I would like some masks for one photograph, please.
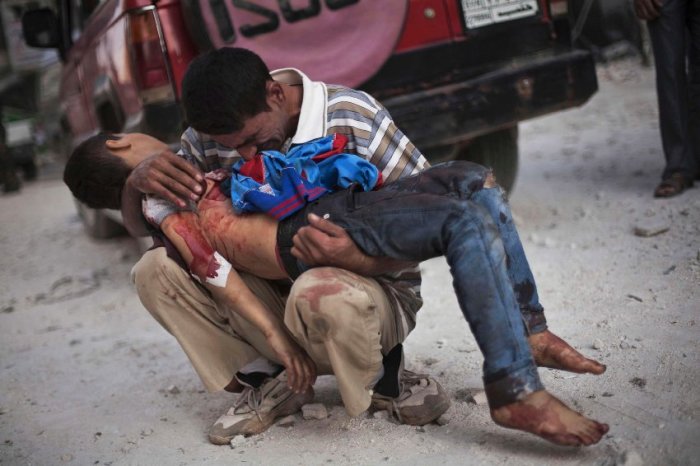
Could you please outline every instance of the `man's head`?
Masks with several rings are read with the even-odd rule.
[[[279,150],[295,128],[292,119],[294,111],[289,98],[289,86],[272,80],[268,68],[259,56],[249,50],[238,48],[222,48],[203,54],[192,61],[184,77],[182,87],[182,98],[187,121],[195,130],[208,135],[224,146],[237,150],[247,160],[261,150]]]
[[[64,181],[76,198],[91,208],[102,208],[119,209],[121,205],[121,192],[132,169],[147,157],[168,149],[166,144],[150,136],[139,133],[133,133],[117,135],[101,133],[86,140],[76,147],[67,162],[64,171]]]

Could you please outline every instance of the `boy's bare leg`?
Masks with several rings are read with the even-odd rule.
[[[605,372],[606,366],[594,360],[587,358],[577,351],[563,340],[548,330],[529,335],[528,339],[534,359],[538,366],[559,369],[577,373],[587,373],[599,375]]]
[[[534,434],[554,443],[567,446],[588,446],[596,443],[609,431],[609,426],[587,418],[569,408],[559,400],[544,390],[540,390],[528,395],[523,400],[492,410],[490,415],[499,426],[520,430]]]

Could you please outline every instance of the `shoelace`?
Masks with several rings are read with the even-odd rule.
[[[237,400],[234,404],[233,409],[234,414],[236,414],[236,410],[243,405],[248,406],[256,415],[262,423],[262,419],[258,411],[262,403],[263,394],[259,388],[246,387]]]

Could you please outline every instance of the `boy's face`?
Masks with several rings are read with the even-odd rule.
[[[148,135],[141,133],[126,133],[116,135],[121,139],[115,140],[108,140],[104,143],[111,153],[124,159],[130,168],[134,168],[145,159],[153,155],[169,150],[168,145],[157,139]]]

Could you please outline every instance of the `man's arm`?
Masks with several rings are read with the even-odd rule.
[[[211,293],[217,301],[229,307],[254,325],[263,333],[271,347],[287,370],[289,387],[297,392],[304,392],[312,386],[316,377],[316,368],[314,363],[300,346],[292,338],[287,332],[283,322],[259,301],[256,295],[249,289],[238,274],[225,259],[213,250],[203,233],[196,214],[192,212],[179,212],[165,218],[160,225],[163,232],[175,246],[189,266],[190,270]]]
[[[342,268],[366,276],[372,276],[401,271],[414,266],[414,263],[401,261],[386,257],[375,257],[364,254],[356,245],[344,229],[328,220],[313,214],[309,214],[308,219],[310,225],[300,228],[293,239],[294,246],[291,251],[294,256],[306,264],[313,266],[322,265]]]

